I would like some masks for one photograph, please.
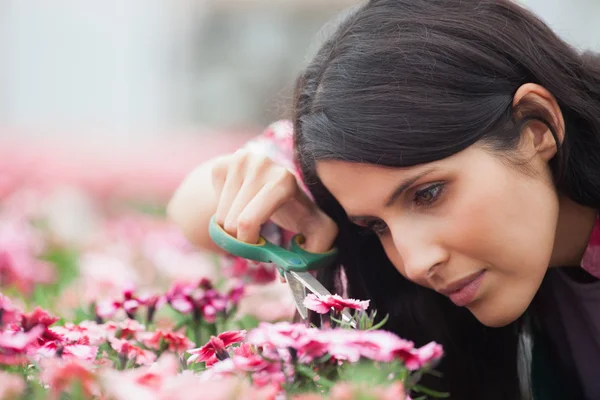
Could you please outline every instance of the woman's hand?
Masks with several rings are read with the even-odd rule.
[[[212,183],[217,201],[216,220],[228,233],[242,241],[249,243],[257,243],[262,223],[266,223],[269,219],[284,229],[303,234],[306,239],[304,246],[306,250],[314,252],[324,252],[331,248],[338,232],[337,226],[302,190],[293,174],[267,157],[254,154],[246,150],[240,150],[233,154],[221,157],[215,161],[212,167]]]

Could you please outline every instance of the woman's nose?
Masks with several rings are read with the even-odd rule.
[[[448,255],[447,251],[439,244],[435,240],[433,236],[429,235],[424,235],[414,232],[411,234],[404,234],[400,237],[394,234],[394,244],[402,263],[405,276],[410,280],[419,283],[429,281],[432,276],[435,275],[437,269],[447,261]]]

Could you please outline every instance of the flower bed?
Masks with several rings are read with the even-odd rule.
[[[309,295],[304,304],[323,318],[322,328],[291,322],[295,309],[287,286],[278,282],[275,269],[242,260],[203,253],[192,247],[164,215],[164,195],[159,201],[98,195],[89,189],[59,186],[37,191],[32,188],[14,188],[2,194],[0,213],[0,399],[319,399],[390,399],[441,396],[418,385],[419,378],[433,368],[442,355],[441,347],[434,343],[416,349],[412,343],[382,329],[367,301]],[[338,319],[342,309],[352,311],[358,330]]]

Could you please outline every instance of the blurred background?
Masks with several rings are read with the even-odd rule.
[[[295,77],[316,45],[326,23],[357,0],[53,0],[0,0],[0,141],[0,188],[14,185],[17,175],[21,181],[33,173],[38,179],[97,179],[110,175],[111,179],[161,181],[166,192],[194,165],[213,155],[234,149],[271,122],[287,116]],[[593,0],[550,1],[546,0],[521,0],[539,14],[564,37],[578,47],[600,48],[600,38],[597,17],[600,12],[600,3]]]
[[[106,297],[119,296],[131,286],[164,291],[170,282],[225,275],[262,283],[249,286],[241,309],[260,320],[290,319],[295,307],[287,289],[276,281],[276,270],[230,259],[215,264],[213,257],[190,247],[180,231],[165,219],[165,204],[177,186],[196,165],[219,154],[232,151],[276,120],[288,117],[295,77],[332,26],[330,20],[358,1],[349,0],[0,0],[0,269],[0,291],[14,287],[32,305],[39,305],[64,315]],[[576,47],[600,50],[599,3],[595,0],[522,0]]]

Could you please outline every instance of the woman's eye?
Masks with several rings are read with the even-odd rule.
[[[440,183],[437,183],[426,188],[418,191],[415,193],[414,200],[415,203],[420,206],[428,206],[433,204],[439,197],[442,191],[443,191],[444,185]]]
[[[371,231],[378,235],[382,235],[386,232],[388,228],[386,223],[380,220],[376,220],[368,223],[366,227]]]

